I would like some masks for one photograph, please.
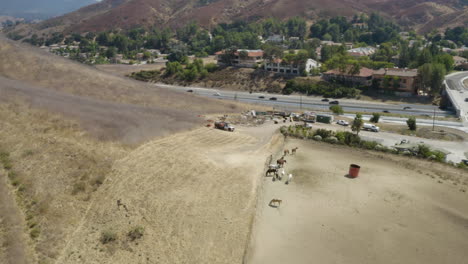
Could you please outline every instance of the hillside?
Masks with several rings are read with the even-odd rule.
[[[15,29],[15,33],[25,36],[35,33],[47,33],[56,31],[73,32],[80,32],[113,30],[118,28],[125,29],[141,26],[169,27],[176,28],[181,26],[190,21],[194,21],[205,27],[219,23],[240,20],[257,20],[273,16],[282,19],[297,16],[302,16],[309,20],[337,15],[349,16],[361,12],[379,12],[403,25],[409,26],[422,31],[428,31],[434,28],[442,29],[451,26],[459,26],[467,23],[466,14],[468,8],[456,0],[445,1],[441,0],[428,1],[416,0],[407,1],[401,0],[385,0],[381,1],[373,0],[300,0],[296,1],[280,0],[265,1],[261,0],[219,0],[215,1],[193,0],[179,0],[175,1],[163,0],[106,0],[99,3],[85,7],[79,10],[60,17],[54,18],[35,25],[21,25]]]

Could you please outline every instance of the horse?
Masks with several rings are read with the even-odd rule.
[[[267,177],[270,173],[274,173],[275,177],[277,174],[277,169],[273,168],[271,168],[266,171],[266,175]]]
[[[284,151],[284,156],[288,155],[289,153],[290,155],[290,151],[287,149],[285,150]]]
[[[295,154],[298,148],[299,147],[296,147],[292,149],[291,152],[293,154]]]
[[[285,183],[285,184],[289,184],[290,181],[291,183],[293,175],[291,174],[289,174],[288,177],[288,179]]]
[[[269,202],[269,206],[272,207],[279,207],[281,205],[282,201],[283,200],[277,199],[273,199]],[[276,206],[274,205],[277,204]]]
[[[277,160],[277,165],[278,163],[279,167],[284,167],[284,165],[286,162],[286,160],[282,158]]]
[[[285,171],[286,170],[282,169],[280,174],[279,178],[280,182],[284,176],[285,178]]]

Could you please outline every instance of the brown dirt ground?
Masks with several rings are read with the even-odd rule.
[[[442,164],[314,142],[294,140],[287,141],[286,148],[300,147],[296,156],[287,156],[286,173],[294,174],[292,183],[286,186],[283,181],[272,182],[270,177],[263,180],[263,190],[259,203],[251,249],[249,253],[249,263],[415,263],[464,263],[467,257],[468,211],[466,204],[468,196],[468,178],[464,171]],[[360,176],[354,180],[346,177],[350,163],[358,163],[361,167]],[[272,198],[283,199],[280,208],[272,208],[267,205]]]

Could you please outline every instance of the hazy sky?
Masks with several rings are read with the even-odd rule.
[[[60,15],[77,9],[84,6],[94,3],[99,2],[96,0],[0,0],[0,15],[15,15],[19,16],[24,15],[53,16]]]

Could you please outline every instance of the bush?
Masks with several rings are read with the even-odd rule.
[[[373,113],[371,118],[370,121],[370,122],[377,123],[378,123],[380,118],[380,114],[378,113]]]
[[[315,135],[314,137],[313,135],[313,139],[317,141],[321,141],[322,139],[323,138],[319,135]]]
[[[331,105],[329,109],[335,114],[338,115],[342,115],[344,112],[341,106],[337,105],[333,105],[332,107]]]
[[[331,137],[326,138],[324,141],[328,143],[335,144],[339,142],[337,138],[333,136],[329,136]]]
[[[30,237],[33,239],[34,239],[38,238],[40,234],[40,230],[39,227],[35,226],[35,227],[31,229],[30,233]]]
[[[72,195],[74,195],[80,192],[84,192],[86,190],[86,186],[84,182],[78,182],[74,184],[73,187],[72,191]]]
[[[102,244],[105,244],[110,243],[117,240],[117,234],[114,232],[108,230],[101,233],[101,237],[100,240]]]
[[[217,71],[219,69],[218,65],[217,65],[214,63],[209,63],[205,65],[205,69],[209,72],[211,73]]]
[[[379,144],[377,142],[373,141],[361,141],[360,144],[361,142],[360,146],[363,148],[371,150],[376,149],[376,148]]]
[[[314,136],[318,135],[322,137],[322,139],[324,139],[328,137],[333,136],[333,131],[324,129],[317,129],[314,134]]]
[[[415,131],[417,128],[416,124],[416,120],[415,117],[410,117],[406,122],[408,126],[409,129],[413,131]]]
[[[344,133],[344,144],[351,146],[356,146],[360,144],[361,140],[359,136],[353,133],[346,131]]]
[[[133,229],[129,231],[127,235],[130,239],[132,241],[133,241],[142,237],[144,232],[144,228],[140,226],[137,226],[133,228]]]

